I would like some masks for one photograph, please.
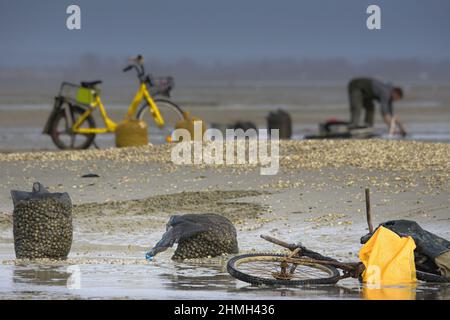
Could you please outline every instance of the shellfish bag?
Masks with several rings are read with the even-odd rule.
[[[72,203],[68,193],[49,193],[40,182],[35,182],[33,186],[32,192],[12,190],[11,195],[14,207],[13,216],[13,230],[16,258],[21,259],[34,259],[38,258],[61,259],[67,258],[71,247],[73,234],[72,217]]]
[[[292,135],[292,120],[290,114],[283,110],[279,109],[275,112],[270,112],[267,118],[267,126],[269,130],[275,129],[279,129],[279,139],[290,139]]]
[[[228,129],[232,129],[234,130],[241,129],[244,131],[251,129],[257,130],[257,127],[253,122],[245,121],[244,122],[238,121],[228,127]]]
[[[174,257],[183,256],[180,252],[183,246],[188,246],[198,241],[200,236],[205,236],[210,239],[211,244],[214,248],[205,249],[204,257],[209,255],[214,256],[224,253],[238,253],[238,247],[236,230],[232,223],[226,218],[217,214],[209,213],[203,214],[195,214],[175,215],[171,216],[166,226],[166,231],[159,242],[155,246],[150,253],[153,256],[163,251],[177,243],[179,244],[175,253]],[[184,258],[190,258],[191,256]]]
[[[414,240],[416,247],[414,252],[416,269],[422,271],[444,276],[450,279],[450,241],[440,237],[420,227],[420,225],[413,221],[403,220],[394,220],[385,222],[380,225],[394,232],[401,237],[411,236]],[[364,244],[369,240],[372,234],[368,234],[361,238],[361,243]]]
[[[148,145],[148,126],[146,122],[141,120],[133,119],[125,120],[118,124],[115,134],[115,142],[117,147],[131,147]]]

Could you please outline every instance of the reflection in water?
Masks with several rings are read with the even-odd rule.
[[[450,299],[450,284],[429,284],[420,282],[416,284],[407,284],[399,286],[383,286],[378,288],[365,285],[362,292],[362,296],[364,299],[375,300],[414,300],[418,299],[437,300],[446,300]]]
[[[215,292],[223,292],[241,294],[258,294],[262,298],[308,298],[312,299],[335,298],[347,298],[360,296],[360,288],[358,285],[348,287],[336,285],[310,285],[293,288],[268,286],[257,286],[242,282],[230,276],[226,270],[226,260],[222,264],[206,265],[190,265],[182,263],[174,263],[170,273],[165,272],[159,274],[165,288],[172,290],[206,291]],[[211,298],[217,298],[214,294]]]
[[[407,284],[399,286],[383,286],[363,285],[363,298],[370,300],[415,300],[416,296],[417,284]]]
[[[16,266],[13,271],[13,283],[24,284],[44,285],[49,286],[66,286],[71,273],[65,271],[65,268],[58,267],[42,266],[32,268],[28,267],[22,267]]]
[[[69,285],[74,274],[67,265],[61,266],[48,266],[32,264],[16,266],[12,265],[5,266],[0,265],[0,296],[14,298],[48,298],[52,299],[81,298],[117,298],[186,299],[319,299],[450,299],[450,284],[427,284],[419,281],[416,288],[406,287],[384,287],[376,290],[362,285],[357,279],[344,279],[336,285],[325,285],[305,286],[289,288],[284,287],[256,286],[240,281],[230,276],[226,270],[226,261],[210,261],[210,263],[193,264],[181,263],[161,259],[150,264],[130,265],[108,264],[104,263],[85,265],[79,270],[82,277],[81,288],[72,291]]]
[[[233,280],[226,271],[225,262],[216,263],[212,265],[192,265],[174,262],[173,268],[169,273],[165,272],[158,274],[163,280],[164,285],[168,288],[178,290],[187,290],[185,289],[194,290],[221,290],[230,287],[231,283]]]

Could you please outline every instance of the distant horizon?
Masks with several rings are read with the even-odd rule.
[[[128,55],[111,55],[88,52],[75,56],[68,57],[55,62],[44,63],[46,61],[36,64],[26,60],[16,64],[11,64],[7,65],[4,61],[0,61],[0,69],[13,69],[28,68],[32,69],[55,68],[69,68],[81,64],[84,60],[93,58],[101,64],[127,65],[128,59],[140,53],[144,58],[145,64],[157,63],[159,65],[166,65],[189,64],[205,67],[228,66],[244,65],[262,63],[294,63],[298,64],[312,62],[312,63],[321,62],[335,62],[339,61],[357,66],[369,64],[375,62],[411,62],[433,64],[447,63],[450,62],[450,56],[438,58],[420,57],[416,57],[412,56],[408,57],[369,57],[362,59],[354,59],[343,56],[318,57],[312,56],[308,57],[283,57],[261,58],[245,58],[233,60],[222,59],[218,58],[211,61],[206,61],[199,58],[186,56],[172,59],[167,59],[147,53],[139,52],[131,53]]]
[[[186,58],[181,58],[173,62],[165,62],[156,58],[145,56],[146,71],[156,76],[171,75],[182,81],[193,81],[197,82],[210,81],[250,81],[269,82],[273,81],[302,82],[336,82],[345,81],[354,76],[369,76],[381,78],[387,81],[406,80],[410,82],[422,81],[450,81],[450,58],[435,61],[435,59],[401,58],[368,59],[363,62],[359,62],[344,58],[324,59],[319,58],[285,59],[278,58],[270,59],[255,59],[251,61],[244,61],[207,63]],[[12,83],[17,80],[25,83],[34,79],[44,81],[63,80],[69,78],[108,78],[110,82],[130,81],[134,76],[133,72],[124,75],[121,70],[128,62],[127,57],[115,58],[97,54],[87,54],[76,58],[64,65],[37,66],[31,67],[26,65],[18,66],[0,66],[0,84]]]

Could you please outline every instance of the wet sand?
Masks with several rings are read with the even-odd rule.
[[[94,150],[75,152],[0,154],[0,285],[0,298],[167,298],[308,299],[313,298],[350,299],[367,297],[367,291],[355,280],[345,280],[338,285],[313,288],[279,289],[253,287],[232,278],[225,270],[226,257],[178,263],[170,260],[172,250],[158,255],[152,263],[146,263],[144,254],[161,237],[170,214],[213,211],[226,216],[237,226],[240,251],[277,251],[281,249],[259,238],[259,234],[268,234],[293,242],[301,241],[307,247],[339,259],[355,261],[360,247],[359,238],[367,232],[365,217],[364,188],[371,187],[374,225],[390,219],[414,219],[426,229],[450,240],[450,146],[446,144],[385,141],[321,141],[283,142],[280,151],[280,173],[274,176],[260,176],[258,168],[247,166],[175,166],[170,161],[170,147],[164,146],[122,149]],[[74,242],[67,262],[31,262],[14,260],[12,232],[12,202],[9,195],[11,189],[30,189],[33,181],[40,181],[52,191],[68,191],[74,203]],[[449,287],[421,284],[416,289],[404,288],[402,298],[450,299]],[[75,265],[81,273],[81,289],[67,289],[67,281],[72,273]],[[85,173],[97,173],[100,178],[81,178]]]
[[[184,85],[177,86],[171,98],[175,102],[194,115],[204,120],[208,126],[233,124],[237,121],[250,121],[260,128],[267,128],[266,118],[269,112],[281,108],[291,114],[293,126],[293,139],[300,140],[306,135],[317,134],[319,123],[332,118],[349,120],[349,110],[346,83],[334,84],[312,84],[288,83],[280,84],[237,83],[233,85],[208,85],[191,87]],[[51,111],[58,85],[43,88],[37,92],[30,90],[18,93],[14,90],[0,90],[0,152],[15,152],[49,150],[56,150],[49,136],[42,134],[42,130]],[[405,124],[409,134],[407,140],[436,141],[450,142],[450,86],[446,84],[429,83],[421,85],[412,85],[405,87],[406,99],[396,104],[395,110]],[[102,96],[109,115],[113,120],[118,121],[123,119],[134,92],[133,84],[111,88],[106,81],[102,86]],[[97,135],[96,142],[101,149],[114,146],[114,134]],[[157,130],[153,122],[150,122],[150,141],[155,144],[163,142],[165,137]],[[375,118],[375,128],[381,134],[386,134],[387,131],[377,106]],[[94,115],[98,127],[104,125],[97,109]]]

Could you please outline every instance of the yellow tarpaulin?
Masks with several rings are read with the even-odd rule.
[[[362,276],[365,283],[379,285],[390,285],[410,283],[416,282],[416,274],[414,258],[414,250],[416,247],[414,240],[410,237],[401,237],[392,231],[382,226],[381,225],[370,239],[361,249],[358,256],[366,268]]]

